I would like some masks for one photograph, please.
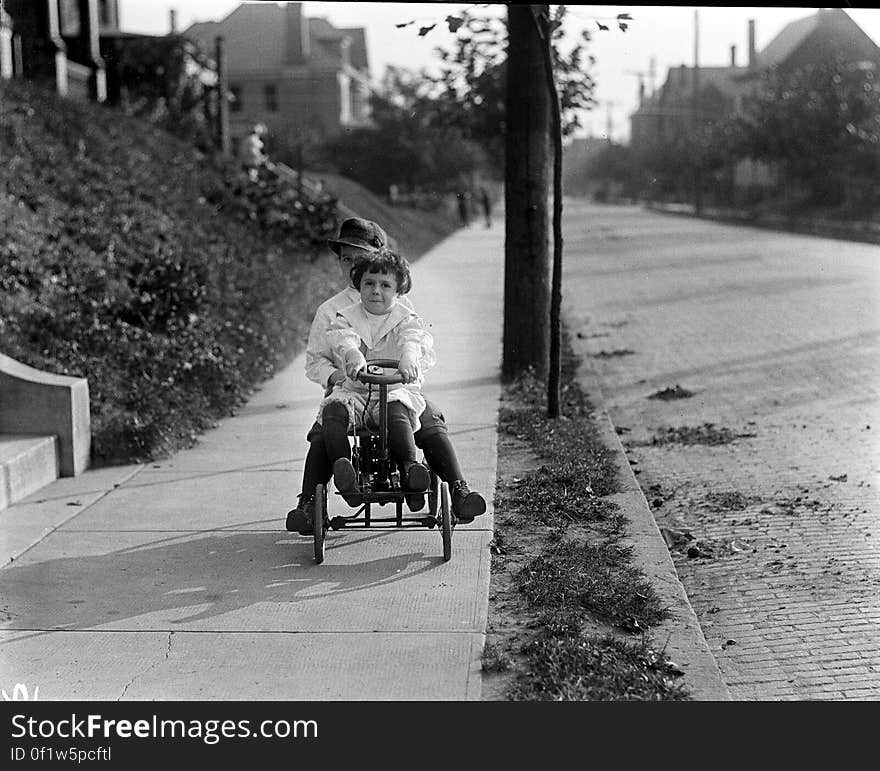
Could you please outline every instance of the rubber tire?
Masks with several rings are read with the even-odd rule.
[[[321,484],[317,484],[315,492],[315,503],[313,529],[314,533],[314,555],[316,564],[323,564],[325,553],[325,540],[327,517],[327,495],[325,486]]]
[[[441,529],[443,545],[443,557],[444,561],[450,561],[452,553],[452,520],[450,502],[450,496],[448,484],[444,480],[440,487],[440,503]]]

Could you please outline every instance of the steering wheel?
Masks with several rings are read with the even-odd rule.
[[[404,383],[403,376],[398,372],[392,375],[378,374],[374,374],[367,371],[371,366],[396,369],[399,365],[399,360],[387,359],[373,359],[367,361],[367,369],[359,371],[357,379],[366,384],[381,385],[392,385]]]

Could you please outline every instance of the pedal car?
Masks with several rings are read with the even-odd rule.
[[[350,435],[352,446],[352,463],[356,471],[357,485],[355,492],[346,491],[347,505],[357,508],[353,515],[329,517],[327,486],[320,484],[316,487],[315,499],[314,556],[317,564],[322,564],[325,554],[325,537],[328,529],[339,530],[349,527],[378,528],[439,527],[442,539],[444,561],[450,561],[451,555],[453,522],[451,512],[449,487],[430,468],[430,485],[426,493],[426,514],[414,513],[407,506],[405,515],[406,496],[414,494],[402,488],[400,474],[389,452],[387,433],[387,406],[388,386],[403,383],[401,373],[383,374],[384,369],[396,370],[400,362],[389,359],[375,359],[367,362],[367,368],[359,373],[358,378],[362,383],[378,386],[379,421],[375,429],[352,429]],[[395,515],[388,517],[373,517],[372,507],[382,507],[389,504],[395,506]]]

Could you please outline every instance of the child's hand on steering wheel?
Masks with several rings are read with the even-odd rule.
[[[398,370],[403,378],[404,383],[408,383],[413,382],[418,379],[419,373],[419,366],[417,361],[413,358],[405,354],[399,359]]]
[[[355,379],[360,371],[366,369],[366,361],[363,355],[358,351],[352,351],[346,356],[345,363],[345,372],[351,379]]]

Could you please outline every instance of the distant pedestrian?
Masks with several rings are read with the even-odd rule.
[[[241,141],[239,154],[241,162],[252,181],[257,181],[259,174],[259,169],[266,164],[267,159],[264,149],[264,143],[262,137],[265,132],[265,127],[261,124],[255,124],[250,131]]]
[[[480,199],[485,219],[485,228],[492,228],[491,214],[492,206],[489,194],[485,187],[480,187]]]
[[[461,190],[457,193],[458,205],[458,210],[462,226],[464,227],[468,227],[470,223],[470,193],[466,190]]]

